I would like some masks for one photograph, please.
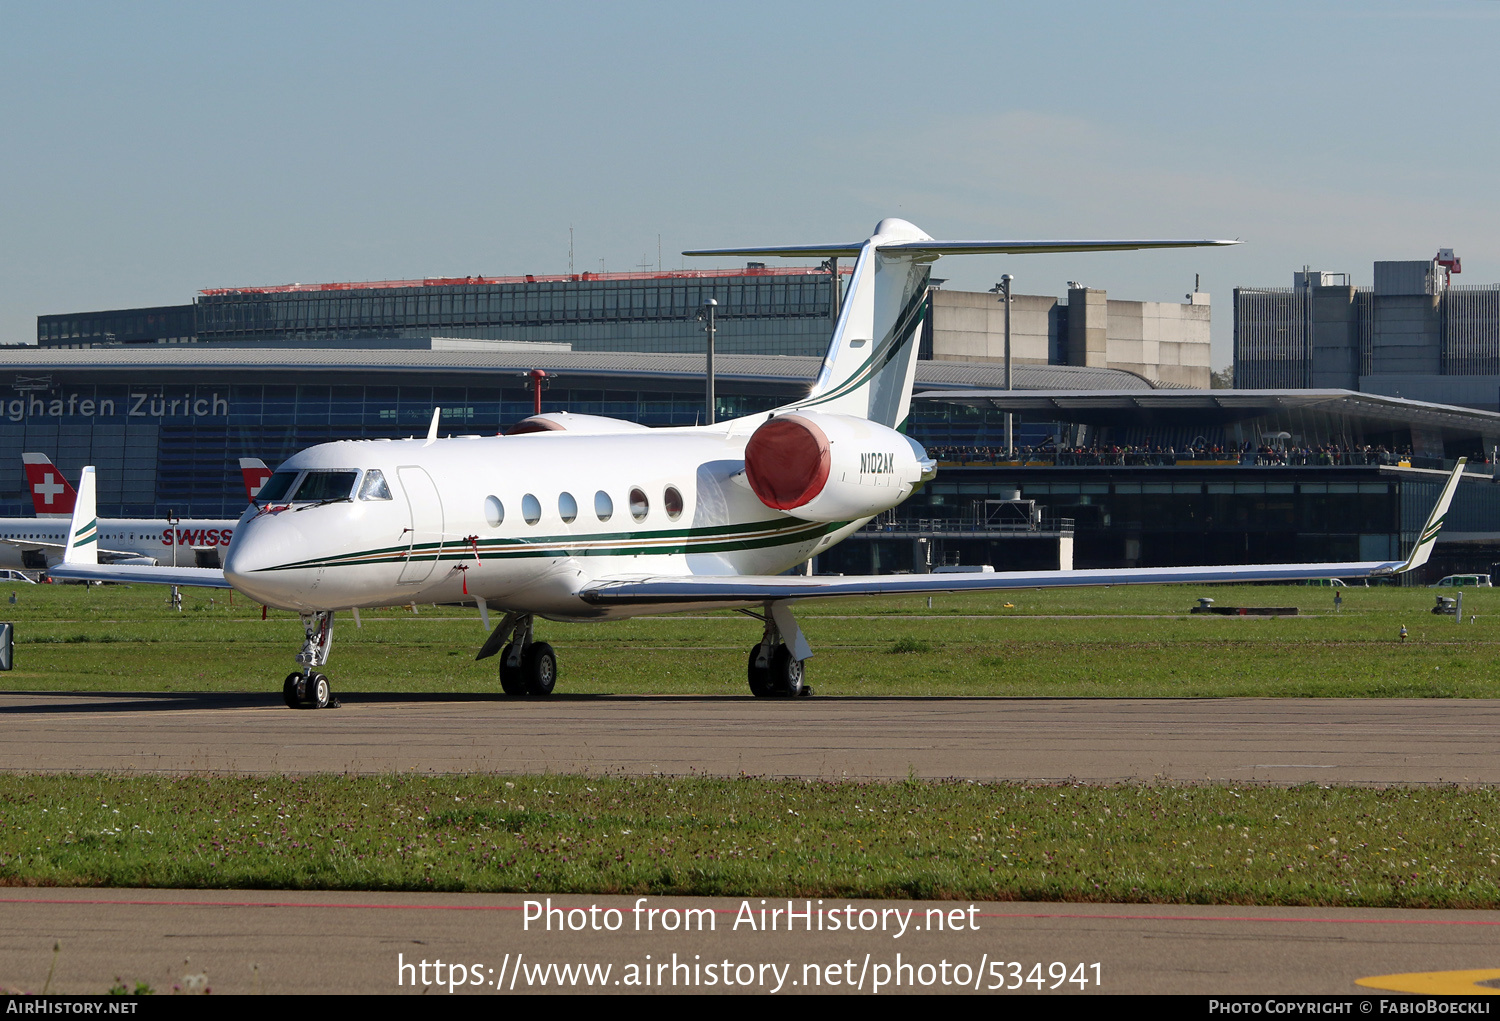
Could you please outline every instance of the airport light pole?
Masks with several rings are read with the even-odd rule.
[[[1004,303],[1004,389],[1009,392],[1012,388],[1011,299],[1012,274],[1007,273],[1002,276],[1001,280],[991,291],[1000,295],[999,300]],[[1014,455],[1013,434],[1013,413],[1007,410],[1005,420],[1005,432],[1007,457],[1011,459]]]
[[[836,328],[841,309],[841,300],[839,270],[839,261],[837,257],[831,257],[820,265],[829,271],[831,283],[830,302],[829,310],[831,327]]]
[[[542,391],[550,387],[551,381],[556,377],[556,373],[550,373],[539,368],[518,374],[526,381],[525,387],[532,392],[534,409],[533,414],[539,416],[542,412]]]
[[[700,321],[706,320],[707,348],[706,373],[706,424],[715,424],[715,373],[714,360],[716,325],[715,320],[717,301],[713,298],[708,298],[703,303],[704,310],[698,317]]]

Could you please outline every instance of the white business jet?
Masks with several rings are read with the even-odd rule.
[[[476,658],[500,655],[499,680],[507,694],[548,695],[557,677],[556,653],[534,635],[534,620],[599,620],[709,608],[738,608],[763,622],[761,638],[748,653],[748,685],[756,696],[805,694],[804,663],[813,654],[792,612],[798,599],[1041,587],[1385,576],[1425,563],[1458,480],[1456,471],[1407,561],[822,578],[784,575],[902,501],[935,473],[935,463],[898,429],[907,417],[930,266],[941,254],[1079,252],[1232,244],[1220,241],[936,241],[908,222],[888,218],[863,242],[836,245],[712,250],[686,255],[857,257],[842,310],[821,370],[806,396],[770,412],[705,426],[655,429],[602,417],[553,412],[527,419],[505,436],[438,439],[436,413],[426,439],[333,442],[304,450],[278,467],[237,527],[221,571],[93,566],[91,469],[85,469],[66,564],[56,575],[232,587],[267,605],[300,613],[306,639],[283,689],[288,706],[314,708],[336,704],[322,667],[328,659],[335,611],[420,602],[476,604],[487,627],[489,608],[505,611]]]

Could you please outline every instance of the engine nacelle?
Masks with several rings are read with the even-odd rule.
[[[754,493],[766,506],[810,520],[826,522],[845,521],[874,516],[901,503],[925,477],[933,465],[920,446],[897,431],[862,418],[813,412],[799,412],[770,418],[752,434],[745,451],[746,476]]]

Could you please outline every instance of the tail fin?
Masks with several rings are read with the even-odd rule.
[[[1050,252],[1084,252],[1228,245],[1239,242],[1208,240],[1037,241],[937,241],[906,220],[886,217],[864,243],[700,250],[684,252],[689,256],[740,255],[749,256],[830,257],[857,256],[853,274],[823,366],[810,394],[783,410],[812,409],[867,418],[895,429],[907,418],[918,347],[917,338],[927,312],[926,295],[931,264],[943,254],[1028,254]]]
[[[22,458],[28,485],[31,491],[36,517],[67,517],[73,512],[77,493],[45,453],[23,453]]]
[[[95,467],[86,465],[82,470],[78,492],[67,537],[63,560],[64,565],[83,564],[98,565],[98,529],[96,512]]]
[[[266,480],[270,478],[272,472],[260,458],[239,458],[239,464],[247,495],[247,501],[253,503]]]

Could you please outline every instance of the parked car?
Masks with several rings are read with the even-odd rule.
[[[18,582],[28,584],[36,584],[36,580],[19,570],[11,569],[0,569],[0,582]]]
[[[1491,578],[1486,575],[1454,575],[1445,577],[1431,587],[1438,588],[1487,587],[1492,587]]]

